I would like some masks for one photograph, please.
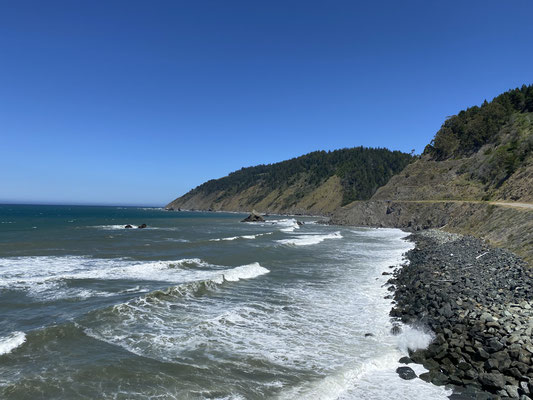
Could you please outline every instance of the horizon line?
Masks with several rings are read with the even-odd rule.
[[[152,205],[142,204],[131,204],[109,203],[79,203],[75,202],[71,203],[59,202],[50,201],[52,202],[40,201],[18,201],[4,200],[0,200],[0,206],[9,205],[23,205],[46,206],[81,206],[120,207],[138,207],[159,208],[163,208],[165,205],[158,205],[150,204]]]

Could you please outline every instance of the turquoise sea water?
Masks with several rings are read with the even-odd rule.
[[[292,217],[270,216],[265,224],[239,223],[244,214],[169,212],[156,208],[0,205],[0,399],[353,399],[445,399],[445,391],[418,380],[403,381],[393,372],[406,348],[427,345],[431,335],[405,327],[401,336],[391,336],[388,312],[391,306],[382,272],[401,261],[401,254],[412,246],[399,230],[346,228],[316,224],[317,218],[299,218],[306,223],[300,227]],[[124,229],[125,224],[139,225],[146,222],[147,229]]]

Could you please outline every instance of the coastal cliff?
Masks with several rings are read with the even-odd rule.
[[[223,178],[208,181],[168,204],[167,209],[181,209],[237,211],[249,211],[253,209],[264,213],[309,214],[328,214],[355,200],[367,200],[393,176],[401,171],[413,159],[411,155],[397,151],[357,147],[332,151],[318,151],[278,163],[245,168],[236,171]]]
[[[395,227],[413,231],[430,228],[442,228],[451,232],[473,235],[488,240],[491,244],[506,248],[533,262],[533,110],[533,85],[524,86],[496,96],[492,101],[468,108],[447,119],[421,156],[414,158],[404,153],[380,149],[355,148],[328,152],[316,152],[276,164],[244,168],[220,179],[208,181],[168,204],[167,209],[187,209],[225,211],[248,211],[252,209],[267,213],[329,215],[333,224],[381,227]]]
[[[332,223],[381,227],[395,227],[414,231],[431,228],[442,228],[446,231],[472,235],[488,240],[491,244],[508,249],[518,254],[531,263],[533,259],[533,159],[533,86],[525,86],[505,93],[478,107],[473,107],[447,119],[419,159],[412,163],[377,190],[370,200],[365,202],[356,201],[337,210],[331,218]]]

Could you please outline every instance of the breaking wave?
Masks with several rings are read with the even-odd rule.
[[[249,235],[245,235],[229,237],[221,238],[217,238],[211,239],[208,241],[231,241],[239,239],[243,239],[252,240],[262,236],[269,235],[273,233],[274,232],[268,232],[266,233],[255,234]]]
[[[73,288],[67,287],[68,281],[85,279],[104,280],[129,280],[173,282],[197,280],[207,277],[209,273],[208,268],[217,267],[197,258],[168,261],[160,261],[142,262],[119,258],[111,259],[93,258],[82,256],[36,256],[34,257],[17,257],[0,259],[0,288],[12,290],[25,290],[31,295],[50,300],[62,298],[85,298],[97,296],[112,296],[113,292],[98,291],[85,288]]]
[[[187,282],[161,290],[156,290],[123,303],[91,313],[84,319],[79,321],[79,325],[87,335],[99,340],[119,346],[135,354],[161,360],[173,360],[182,349],[188,346],[197,346],[206,328],[202,325],[210,322],[204,319],[199,303],[203,299],[211,304],[210,300],[203,297],[207,294],[215,291],[226,282],[234,282],[251,279],[271,272],[257,263],[250,264],[213,272],[209,278],[197,281]]]
[[[26,336],[24,332],[17,332],[19,331],[11,333],[9,336],[0,337],[0,355],[9,353],[15,349],[23,344],[26,340]]]
[[[304,246],[317,244],[322,242],[328,239],[338,239],[342,238],[341,232],[333,232],[335,233],[321,235],[319,234],[310,234],[300,235],[300,236],[287,239],[282,239],[277,241],[277,242],[285,245]]]

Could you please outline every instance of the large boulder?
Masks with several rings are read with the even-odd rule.
[[[417,376],[413,369],[409,367],[398,367],[396,370],[396,371],[400,377],[401,378],[407,380],[415,379]]]
[[[143,229],[147,227],[147,226],[144,222],[143,224],[138,226],[138,229]]]
[[[240,222],[265,222],[265,219],[258,213],[254,210],[253,210],[251,214],[247,217]]]
[[[506,383],[506,379],[501,373],[497,372],[493,372],[491,373],[484,373],[480,375],[480,380],[484,387],[488,388],[490,390],[499,390],[504,389]]]

